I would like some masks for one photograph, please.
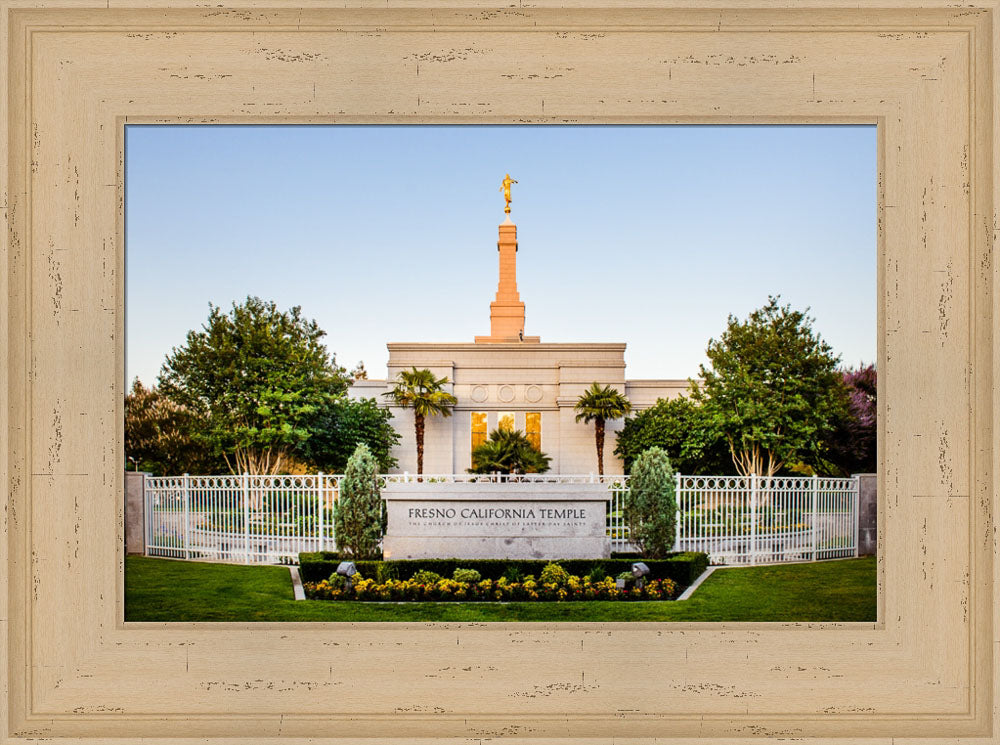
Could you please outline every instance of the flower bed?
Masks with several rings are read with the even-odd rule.
[[[565,584],[543,583],[529,578],[520,582],[511,582],[506,579],[484,579],[478,582],[462,582],[444,578],[434,582],[421,582],[413,579],[401,580],[392,579],[379,583],[371,579],[358,579],[356,574],[353,586],[335,579],[304,583],[305,595],[311,599],[369,601],[394,601],[519,602],[586,601],[591,600],[638,601],[670,600],[675,597],[678,587],[672,579],[649,580],[642,585],[629,581],[624,588],[619,588],[612,577],[594,581],[587,577],[569,576]]]
[[[538,578],[548,560],[479,559],[442,559],[367,561],[359,560],[333,552],[313,552],[299,554],[300,571],[303,582],[317,583],[334,573],[340,561],[351,560],[363,576],[386,579],[390,578],[405,580],[422,570],[429,570],[450,578],[455,569],[460,567],[476,569],[482,577],[496,580],[503,576],[512,568],[516,568],[522,576],[531,574]],[[563,559],[558,561],[569,573],[582,577],[591,573],[596,566],[601,566],[607,575],[617,576],[621,572],[630,571],[633,561],[644,561],[652,572],[648,579],[670,579],[682,588],[690,585],[704,572],[709,563],[706,553],[685,552],[670,555],[658,560],[644,558],[637,554],[621,554],[608,559]]]

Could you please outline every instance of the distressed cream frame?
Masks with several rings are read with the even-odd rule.
[[[995,302],[997,2],[813,2],[644,0],[608,8],[587,0],[514,3],[403,0],[279,3],[160,0],[0,0],[4,80],[4,273],[2,470],[7,490],[0,567],[8,584],[1,601],[4,743],[51,737],[60,742],[210,738],[214,741],[407,742],[746,742],[790,738],[820,741],[994,743],[998,724],[997,482]],[[829,624],[124,624],[122,618],[123,510],[123,240],[122,141],[125,122],[864,122],[878,124],[880,514],[878,623]]]

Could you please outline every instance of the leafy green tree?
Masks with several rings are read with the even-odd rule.
[[[575,418],[577,422],[583,421],[587,423],[595,422],[595,436],[598,464],[598,471],[600,475],[604,475],[604,465],[603,461],[606,421],[624,417],[631,409],[631,404],[623,394],[614,389],[610,385],[600,386],[597,382],[593,382],[589,388],[580,396],[574,408],[577,413]]]
[[[631,472],[632,465],[642,452],[654,446],[665,450],[676,470],[686,474],[727,474],[734,469],[726,440],[704,407],[683,396],[672,399],[659,399],[652,407],[625,419],[623,429],[618,433],[615,454],[623,459],[627,473]]]
[[[193,436],[204,425],[187,410],[169,401],[156,387],[147,388],[136,378],[131,390],[125,397],[125,444],[126,466],[160,475],[193,474],[211,474],[225,469],[225,463],[198,443]]]
[[[348,460],[341,484],[334,519],[335,540],[339,551],[356,559],[381,559],[379,545],[386,528],[383,508],[379,490],[377,463],[366,445],[361,442]]]
[[[417,455],[417,474],[423,474],[425,421],[428,416],[438,416],[447,417],[451,415],[453,406],[457,403],[457,399],[442,388],[449,383],[448,377],[436,378],[430,370],[413,368],[409,371],[401,371],[393,389],[383,395],[391,398],[396,405],[405,408],[413,408]]]
[[[233,473],[271,474],[280,472],[286,459],[309,438],[318,414],[346,391],[347,381],[344,369],[337,367],[320,341],[325,334],[314,321],[303,318],[298,305],[283,313],[272,303],[250,296],[227,314],[210,304],[209,318],[202,330],[189,332],[184,346],[172,350],[159,375],[159,388],[169,400],[189,410],[207,426],[196,438],[224,458]]]
[[[393,416],[388,409],[380,408],[374,399],[351,400],[345,397],[336,401],[322,411],[315,422],[311,435],[301,447],[303,459],[318,469],[333,473],[341,473],[358,444],[363,443],[367,445],[376,461],[380,472],[385,473],[397,465],[397,460],[391,454],[392,449],[400,441],[400,436],[391,423]]]
[[[861,365],[858,369],[840,370],[847,400],[845,413],[837,421],[836,426],[827,438],[820,468],[828,472],[843,476],[859,473],[874,473],[877,469],[877,373],[874,365]]]
[[[676,536],[677,505],[674,472],[666,452],[658,447],[653,447],[640,454],[633,464],[623,504],[624,517],[629,527],[630,541],[637,545],[645,557],[653,559],[661,558],[673,549]]]
[[[488,440],[472,450],[472,468],[468,469],[468,473],[542,473],[549,470],[551,458],[535,448],[527,437],[520,430],[494,429],[490,434]]]
[[[819,458],[826,439],[844,412],[846,399],[841,378],[836,369],[840,359],[812,329],[813,319],[787,305],[780,306],[776,297],[770,297],[765,306],[752,312],[745,322],[729,315],[727,329],[718,340],[709,340],[707,352],[711,367],[700,366],[702,386],[692,381],[691,398],[703,406],[725,438],[738,473],[772,476],[788,463]]]

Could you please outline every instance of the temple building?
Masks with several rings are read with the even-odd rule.
[[[398,461],[397,471],[416,473],[416,450],[412,411],[390,405],[386,394],[402,370],[429,368],[437,378],[447,377],[450,382],[446,389],[458,399],[451,417],[431,417],[426,420],[424,473],[464,473],[471,465],[471,452],[495,427],[519,429],[552,459],[550,473],[585,474],[597,472],[594,425],[576,422],[574,407],[579,397],[593,382],[614,387],[628,398],[635,413],[653,405],[658,398],[676,398],[688,388],[687,379],[627,380],[624,359],[625,343],[543,343],[539,336],[525,336],[525,305],[518,292],[516,278],[517,228],[510,218],[510,175],[504,180],[506,220],[498,226],[499,283],[495,299],[490,304],[490,335],[475,337],[473,342],[439,343],[401,342],[388,343],[387,379],[358,379],[349,390],[351,398],[374,398],[383,406],[389,406],[394,416],[392,423],[402,437],[392,454]],[[613,453],[622,420],[608,421],[604,455],[605,473],[622,473],[623,463]]]

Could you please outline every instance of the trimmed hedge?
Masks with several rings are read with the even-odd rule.
[[[518,567],[522,575],[534,575],[536,580],[549,560],[465,559],[438,559],[374,561],[358,560],[354,562],[360,574],[366,578],[383,580],[389,578],[403,580],[411,578],[417,571],[428,570],[447,578],[452,576],[456,568],[467,568],[479,571],[483,579],[500,579],[511,565]],[[640,557],[630,558],[614,557],[610,559],[569,559],[556,561],[570,574],[584,578],[596,564],[602,564],[607,575],[613,577],[624,571],[630,571],[634,561],[644,561],[650,569],[649,579],[670,579],[682,587],[690,586],[708,567],[708,557],[705,553],[681,552],[660,560],[645,560]],[[328,578],[343,559],[333,552],[315,552],[299,554],[300,574],[303,582],[319,582]]]

